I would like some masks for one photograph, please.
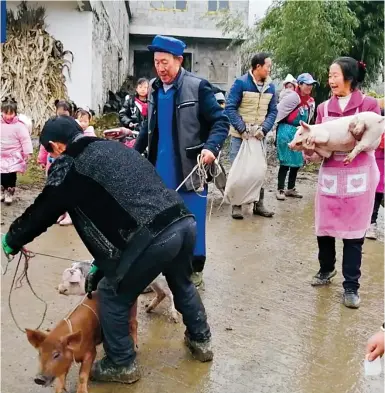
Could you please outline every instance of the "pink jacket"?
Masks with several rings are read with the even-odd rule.
[[[375,98],[363,95],[359,90],[355,90],[352,95],[344,111],[342,112],[337,98],[334,95],[330,100],[328,106],[328,115],[331,117],[343,117],[355,115],[358,107],[359,112],[364,112],[368,111],[378,113],[376,114],[381,114],[380,108],[378,102]],[[318,106],[317,111],[316,124],[321,124],[324,116],[324,107],[325,103],[322,103]],[[323,159],[315,153],[311,156],[304,154],[305,160],[312,162],[319,162]]]
[[[24,173],[26,169],[28,155],[33,154],[33,148],[31,138],[27,128],[16,116],[11,123],[6,123],[1,116],[1,141],[0,145],[1,153],[1,161],[0,165],[1,173],[8,173],[17,172]]]

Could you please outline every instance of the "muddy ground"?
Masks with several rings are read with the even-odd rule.
[[[91,384],[90,393],[355,393],[375,393],[383,391],[383,377],[365,377],[363,370],[364,349],[368,337],[379,328],[383,320],[384,301],[383,236],[380,241],[365,241],[361,288],[362,305],[359,310],[346,309],[341,303],[341,243],[339,249],[338,276],[329,288],[314,289],[310,285],[310,279],[317,269],[317,248],[313,225],[313,203],[315,187],[315,176],[301,172],[298,188],[305,196],[303,200],[275,201],[275,167],[269,176],[266,199],[267,205],[277,213],[273,219],[248,216],[244,221],[232,221],[226,204],[218,211],[219,197],[216,192],[213,211],[207,230],[208,260],[205,272],[205,291],[201,292],[212,328],[215,359],[211,364],[201,364],[193,360],[183,345],[183,324],[176,325],[169,321],[164,303],[152,314],[145,314],[145,306],[153,298],[151,294],[140,296],[138,359],[143,371],[142,380],[132,386],[113,384]],[[1,339],[2,345],[2,393],[42,393],[51,390],[42,388],[33,383],[33,376],[37,369],[37,355],[23,334],[17,330],[11,318],[7,302],[8,293],[15,266],[14,262],[2,280],[2,304]],[[49,308],[43,327],[50,328],[78,302],[79,298],[69,298],[56,294],[55,287],[69,262],[36,255],[31,263],[30,276],[36,292],[48,302]],[[77,259],[88,259],[89,255],[72,227],[63,228],[56,225],[28,246],[33,251]],[[17,319],[23,327],[34,328],[39,322],[44,308],[25,287],[14,291],[13,306]],[[36,190],[21,190],[20,199],[14,206],[2,208],[2,232],[6,231],[10,223],[36,195]],[[77,365],[71,371],[67,392],[75,392]],[[381,207],[380,225],[383,229],[383,212]]]

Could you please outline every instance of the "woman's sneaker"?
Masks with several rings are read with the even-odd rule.
[[[337,274],[337,271],[335,269],[331,272],[328,272],[324,273],[320,271],[313,277],[311,284],[313,286],[318,286],[327,285],[331,283],[331,279]]]
[[[285,194],[287,197],[298,198],[304,198],[302,197],[304,196],[299,193],[298,192],[294,187],[293,189],[287,190],[285,193]]]
[[[283,201],[287,198],[286,197],[284,190],[278,190],[276,196],[277,200]]]
[[[365,237],[369,239],[376,240],[377,238],[377,225],[376,223],[372,223],[370,227],[366,233]]]
[[[360,305],[360,297],[357,290],[351,289],[350,290],[349,288],[345,290],[343,297],[343,303],[346,307],[354,309],[358,309]]]

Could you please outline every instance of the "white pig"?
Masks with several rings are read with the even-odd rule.
[[[82,262],[76,262],[72,264],[70,268],[65,269],[62,276],[62,282],[58,285],[57,289],[59,293],[67,296],[74,295],[85,295],[85,280],[91,268],[92,261],[86,261]],[[164,276],[161,273],[150,285],[151,289],[155,292],[156,296],[148,306],[146,311],[149,313],[155,309],[165,298],[169,298],[169,308],[168,310],[171,318],[175,323],[179,323],[179,314],[175,308],[173,296],[171,291]]]
[[[345,164],[350,163],[357,155],[363,151],[371,151],[376,150],[380,143],[381,137],[384,131],[385,123],[385,118],[373,112],[362,112],[356,115],[343,117],[317,125],[309,125],[301,121],[300,125],[293,139],[289,144],[289,148],[296,151],[300,151],[304,150],[311,151],[315,151],[320,157],[329,158],[333,152],[345,152],[349,153],[344,160]]]

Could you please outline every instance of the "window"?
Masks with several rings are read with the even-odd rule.
[[[187,0],[178,0],[170,1],[165,0],[161,1],[151,1],[150,4],[151,8],[158,10],[164,10],[162,11],[170,10],[174,10],[185,11],[187,8]]]
[[[227,0],[209,0],[208,3],[208,11],[211,12],[215,12],[219,11],[228,10],[229,8],[229,1]]]

